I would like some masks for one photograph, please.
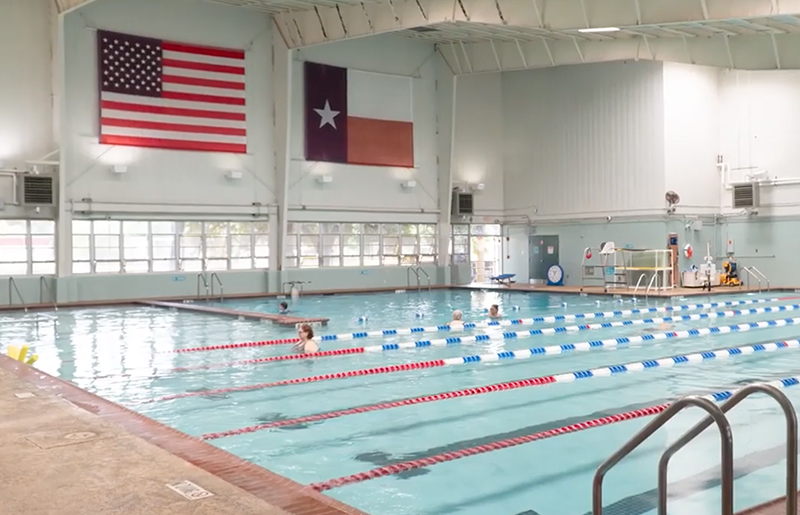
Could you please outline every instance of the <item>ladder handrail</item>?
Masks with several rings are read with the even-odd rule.
[[[413,272],[413,273],[416,277],[417,281],[417,287],[418,291],[421,287],[420,284],[420,280],[419,273],[415,267],[410,265],[407,269],[407,283],[408,287],[411,287],[411,277],[410,273]]]
[[[428,287],[428,291],[432,290],[431,289],[431,280],[429,275],[421,266],[417,266],[417,274],[418,278],[419,276],[420,271],[423,275],[424,274],[427,279]],[[422,287],[418,288],[421,289],[421,288]]]
[[[798,426],[796,413],[791,402],[783,392],[768,384],[751,384],[734,393],[720,408],[721,412],[725,414],[752,394],[763,393],[776,400],[784,412],[786,423],[787,442],[786,447],[786,494],[787,498],[786,515],[797,515],[797,446]],[[705,417],[668,448],[662,455],[659,462],[658,475],[658,515],[667,515],[667,472],[669,461],[675,454],[692,441],[710,426],[715,421],[710,417]]]
[[[13,277],[8,277],[8,292],[9,306],[13,305],[13,292],[17,292],[16,293],[25,312],[27,313],[28,308],[22,295]]]
[[[658,282],[658,272],[654,273],[649,282],[648,286],[646,290],[646,296],[645,294],[646,300],[649,296],[649,293],[653,285],[653,284]],[[656,288],[657,290],[657,285]]]
[[[639,277],[639,278],[633,292],[633,296],[634,298],[636,297],[636,293],[641,283],[642,279],[646,278],[646,274],[642,273]]]
[[[769,290],[770,286],[770,284],[769,280],[766,275],[757,268],[755,266],[751,266],[750,268],[752,272],[753,272],[765,280],[767,286],[767,290]]]
[[[594,476],[592,488],[592,515],[602,515],[603,511],[602,490],[603,480],[607,472],[638,447],[654,433],[685,408],[691,406],[703,409],[717,425],[721,435],[721,465],[722,515],[733,515],[733,464],[732,437],[730,423],[718,405],[706,398],[695,396],[688,396],[677,400],[673,403],[629,440],[614,454],[599,466]]]
[[[49,292],[54,311],[58,310],[57,302],[52,290],[46,280],[44,276],[39,276],[39,304],[44,304],[44,291]]]
[[[201,279],[204,286],[206,294],[206,300],[209,300],[209,285],[203,272],[197,274],[197,299],[201,298],[200,291]]]
[[[210,295],[212,298],[215,297],[215,293],[214,289],[215,279],[219,286],[220,290],[220,295],[219,299],[221,303],[224,299],[224,287],[222,282],[220,278],[216,272],[213,272],[210,277]]]
[[[744,267],[741,269],[747,273],[747,287],[748,291],[750,289],[749,284],[749,279],[751,276],[755,278],[758,282],[759,287],[758,285],[759,290],[757,291],[761,292],[762,291],[761,282],[761,278],[757,275],[750,269],[753,267]]]

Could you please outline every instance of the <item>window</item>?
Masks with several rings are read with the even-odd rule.
[[[453,265],[471,263],[472,280],[478,282],[484,282],[490,277],[502,273],[502,227],[498,224],[453,224],[450,246]]]
[[[226,270],[240,270],[267,267],[269,255],[268,222],[134,221],[74,220],[72,224],[73,270],[74,274],[97,273],[136,273],[184,271],[191,272]],[[44,259],[50,254],[34,250],[35,262],[46,267],[45,261],[39,263],[38,258]],[[41,244],[46,245],[47,234],[42,234]]]

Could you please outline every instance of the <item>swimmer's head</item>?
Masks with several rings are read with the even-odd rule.
[[[499,306],[495,304],[491,306],[489,312],[490,316],[497,316],[499,313]]]
[[[452,315],[452,320],[455,321],[461,321],[463,317],[463,314],[461,310],[455,310]]]
[[[279,304],[281,310],[288,310],[288,303],[284,301]]]
[[[298,335],[302,341],[305,341],[314,338],[314,332],[312,328],[309,324],[304,324],[299,325],[298,331]]]

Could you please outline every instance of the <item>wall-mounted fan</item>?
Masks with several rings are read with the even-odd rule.
[[[678,194],[674,191],[668,191],[665,195],[665,199],[669,206],[668,213],[674,213],[676,209],[675,206],[680,202],[680,198]]]

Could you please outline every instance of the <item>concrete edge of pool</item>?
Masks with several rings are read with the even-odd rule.
[[[634,292],[630,290],[614,290],[605,292],[602,287],[558,286],[534,285],[514,282],[511,286],[482,283],[473,283],[462,285],[432,285],[431,289],[506,291],[574,295],[584,293],[588,295],[634,297]],[[728,295],[740,293],[774,292],[795,293],[800,292],[800,287],[784,286],[773,286],[769,288],[743,287],[719,287],[710,292],[695,288],[679,288],[662,291],[651,292],[649,297],[663,299],[678,297]],[[197,301],[196,297],[183,297],[170,296],[160,297],[69,302],[56,304],[58,308],[88,308],[95,307],[128,306],[151,302],[172,302],[181,303],[188,300]],[[414,287],[397,286],[386,288],[341,289],[335,290],[307,290],[302,293],[307,296],[353,294],[382,293],[414,291]],[[225,299],[249,299],[285,297],[285,294],[263,292],[248,294],[234,294],[226,295]],[[28,304],[28,310],[45,311],[53,311],[54,303]],[[24,306],[17,305],[0,305],[0,311],[20,311]]]
[[[157,513],[235,515],[367,515],[363,512],[202,441],[95,395],[70,383],[0,355],[0,412],[6,412],[0,423],[0,463],[14,463],[14,473],[8,482],[14,495],[3,494],[5,506],[21,508],[8,512],[49,514],[79,513],[91,506],[91,513],[123,512],[132,515]],[[215,495],[189,501],[166,485],[189,480]]]

